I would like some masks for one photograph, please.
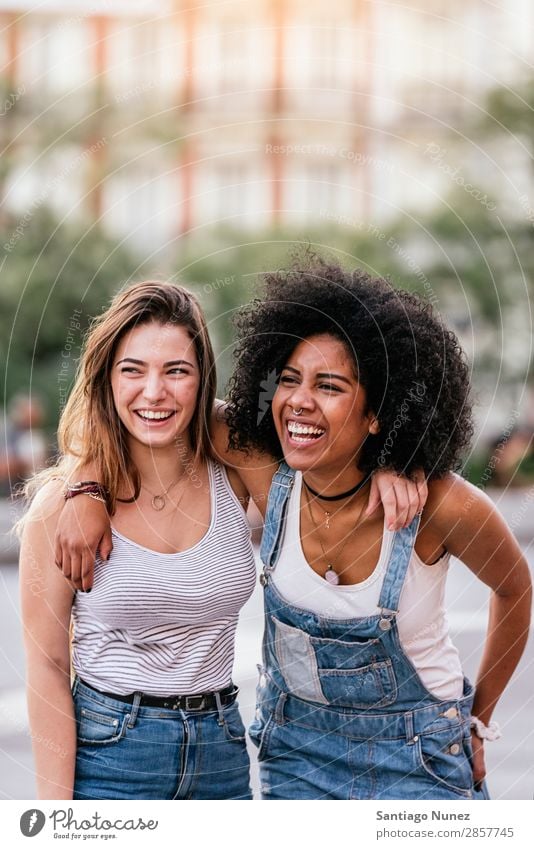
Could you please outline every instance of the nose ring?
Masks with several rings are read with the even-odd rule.
[[[296,416],[298,416],[302,414],[303,410],[303,408],[297,408],[299,409],[292,408],[293,410],[293,414]]]

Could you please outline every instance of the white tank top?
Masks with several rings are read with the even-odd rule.
[[[413,664],[424,686],[433,694],[443,700],[460,698],[463,691],[463,675],[458,652],[450,639],[444,601],[446,579],[449,565],[449,555],[445,554],[438,562],[430,566],[423,563],[414,550],[409,564],[399,603],[397,622],[400,640],[406,654]],[[395,533],[384,528],[379,560],[371,575],[363,582],[354,585],[332,586],[311,569],[305,558],[300,537],[300,509],[302,474],[297,472],[289,503],[281,553],[272,577],[276,588],[287,602],[326,618],[345,619],[370,616],[379,613],[378,603]]]
[[[96,561],[92,593],[77,592],[72,612],[73,626],[72,662],[75,670],[82,679],[97,689],[124,695],[138,690],[156,696],[193,694],[221,689],[230,684],[234,659],[235,633],[240,610],[252,593],[256,579],[256,565],[250,539],[250,529],[244,512],[230,485],[224,468],[211,460],[208,464],[210,481],[211,519],[207,532],[197,544],[182,552],[166,554],[147,549],[113,530],[113,550],[108,562]]]

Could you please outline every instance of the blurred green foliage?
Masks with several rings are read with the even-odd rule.
[[[484,120],[484,129],[491,129],[500,135],[507,132],[521,135],[529,146],[532,152],[534,148],[534,76],[525,79],[513,88],[509,86],[499,87],[490,92],[486,106],[486,116]]]
[[[81,222],[59,224],[47,209],[38,209],[31,218],[4,218],[0,226],[0,244],[2,248],[0,272],[0,350],[2,366],[2,401],[9,399],[15,392],[30,389],[44,397],[50,425],[54,430],[61,401],[73,380],[83,334],[94,316],[100,313],[114,291],[134,274],[138,273],[139,259],[110,239],[96,227]]]

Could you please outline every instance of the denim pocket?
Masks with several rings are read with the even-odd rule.
[[[116,710],[95,704],[89,708],[86,701],[83,705],[77,706],[76,712],[77,734],[77,744],[105,745],[117,742],[125,735],[129,715]]]
[[[473,783],[473,778],[466,738],[463,734],[463,729],[460,724],[452,728],[447,728],[439,730],[433,730],[419,734],[415,743],[416,756],[418,763],[427,774],[438,784],[449,788],[456,793],[467,798],[472,797]]]
[[[236,702],[223,711],[224,719],[224,732],[227,740],[231,742],[244,742],[246,737],[246,730]]]
[[[276,725],[273,714],[258,716],[258,709],[257,715],[249,728],[249,735],[253,743],[257,748],[257,758],[258,762],[266,760],[269,742],[273,729]]]
[[[280,669],[290,693],[305,700],[321,704],[356,709],[380,708],[394,703],[397,696],[397,684],[391,660],[383,655],[379,639],[350,642],[324,638],[313,637],[306,632],[282,622],[272,617],[275,628],[274,648]]]
[[[254,746],[258,749],[257,756],[258,761],[263,760],[266,756],[266,751],[274,724],[274,713],[276,701],[278,697],[274,697],[268,693],[266,672],[262,666],[258,665],[259,678],[256,690],[256,706],[254,719],[248,729],[249,736]]]
[[[323,693],[330,705],[352,708],[380,708],[392,704],[397,696],[397,686],[391,660],[389,659],[353,669],[319,669],[319,679]]]
[[[310,636],[310,643],[314,650],[319,668],[330,669],[350,669],[364,667],[378,660],[385,660],[387,656],[379,638],[366,639],[354,637],[354,639],[348,640]]]

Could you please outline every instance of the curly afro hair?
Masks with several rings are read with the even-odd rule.
[[[281,460],[282,454],[269,405],[281,370],[300,341],[314,335],[327,333],[344,342],[354,361],[359,381],[366,391],[368,406],[380,423],[380,433],[366,437],[358,462],[359,468],[367,474],[383,466],[408,475],[421,468],[431,477],[440,477],[449,471],[458,469],[473,432],[468,367],[455,335],[442,324],[430,305],[411,293],[395,288],[386,280],[372,277],[359,269],[349,271],[309,251],[288,268],[263,275],[263,295],[240,310],[235,319],[237,335],[235,355],[236,365],[229,387],[228,421],[230,429],[230,446],[242,450],[259,449]]]

